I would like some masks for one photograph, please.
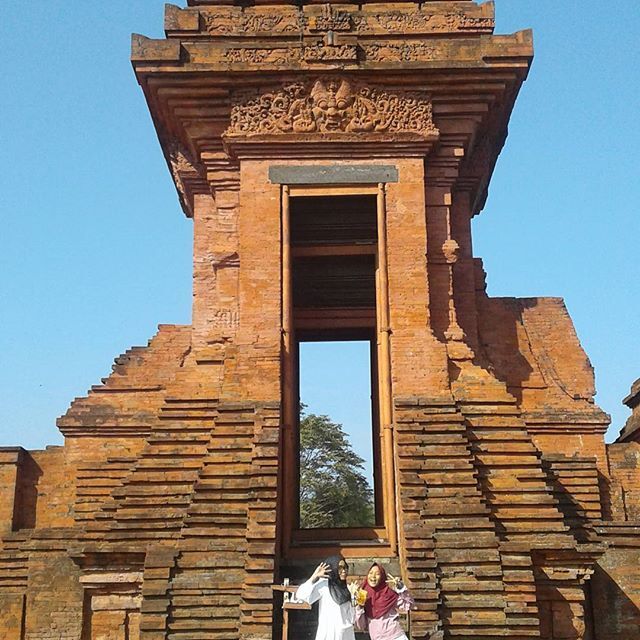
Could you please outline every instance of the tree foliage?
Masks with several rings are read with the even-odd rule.
[[[341,424],[333,423],[327,415],[304,414],[304,406],[301,410],[300,432],[300,528],[328,528],[362,526],[372,526],[374,522],[373,491],[364,474],[363,459],[354,452],[348,437]]]

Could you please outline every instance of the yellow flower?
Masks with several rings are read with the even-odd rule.
[[[358,590],[355,595],[355,603],[360,606],[364,606],[366,602],[367,598],[368,595],[366,591],[362,589],[358,589]]]

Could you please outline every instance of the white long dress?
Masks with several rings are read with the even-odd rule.
[[[355,640],[354,628],[355,610],[351,601],[338,605],[331,596],[327,579],[320,578],[314,583],[310,580],[300,585],[295,594],[295,598],[312,604],[319,600],[318,621],[316,640]]]

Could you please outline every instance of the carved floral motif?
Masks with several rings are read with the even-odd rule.
[[[354,133],[391,132],[411,132],[423,135],[438,134],[432,119],[432,108],[427,94],[420,92],[393,93],[382,88],[359,84],[345,77],[320,77],[314,81],[290,83],[272,91],[258,92],[239,92],[235,95],[231,113],[231,122],[226,134],[260,134],[340,132]]]
[[[340,45],[334,46],[323,44],[317,44],[317,45],[305,47],[303,51],[303,57],[306,61],[315,62],[346,61],[357,61],[357,47],[354,45]]]
[[[428,45],[424,43],[390,43],[386,44],[379,44],[365,45],[364,49],[365,51],[366,60],[377,62],[400,61],[421,61],[434,59],[437,53],[437,48]]]
[[[233,47],[225,50],[223,56],[226,61],[232,64],[266,64],[275,66],[288,65],[295,63],[299,63],[302,57],[300,47],[291,47],[257,48]]]
[[[306,15],[301,11],[293,9],[285,13],[279,12],[256,12],[251,10],[239,11],[222,7],[215,11],[201,11],[204,28],[214,36],[237,35],[254,35],[258,33],[302,33],[309,34],[322,32],[393,33],[446,33],[464,31],[478,31],[491,32],[496,24],[492,17],[470,16],[461,11],[445,13],[432,13],[422,9],[400,9],[370,12],[366,10],[352,12],[334,9],[331,5],[324,5],[320,15]]]
[[[252,63],[256,64],[263,63],[269,56],[272,51],[267,49],[247,48],[232,48],[225,51],[224,58],[231,63]]]
[[[446,14],[447,25],[453,30],[493,30],[495,26],[495,19],[488,17],[471,17],[461,13]]]
[[[338,32],[351,30],[352,25],[351,16],[347,11],[338,11],[333,9],[332,5],[327,4],[323,6],[321,15],[311,19],[309,22],[309,27],[311,31],[333,31]]]
[[[241,22],[243,30],[251,32],[267,32],[272,31],[282,23],[284,18],[276,14],[264,15],[263,14],[257,15],[243,14]]]
[[[356,62],[358,58],[358,46],[350,44],[330,45],[321,42],[310,46],[298,47],[231,47],[225,50],[222,54],[223,59],[232,64],[250,64],[289,65],[299,63],[303,60],[310,63],[345,62]]]
[[[261,13],[250,13],[246,12],[238,13],[232,12],[206,13],[202,12],[202,17],[206,30],[213,35],[223,35],[236,34],[241,35],[277,31],[283,33],[300,31],[302,18],[294,14],[284,15]]]
[[[233,15],[227,14],[217,14],[203,13],[201,14],[206,30],[213,35],[225,35],[236,32],[239,26]]]
[[[380,30],[390,33],[443,33],[459,31],[476,30],[489,31],[493,29],[495,25],[493,18],[483,17],[471,17],[462,13],[432,14],[420,10],[406,11],[397,11],[378,12],[372,15],[366,15],[354,22],[355,30],[361,33]]]

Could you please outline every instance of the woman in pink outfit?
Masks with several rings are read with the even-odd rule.
[[[406,612],[413,606],[414,601],[409,592],[399,579],[388,580],[384,568],[374,562],[360,588],[367,592],[367,598],[363,607],[358,606],[356,610],[356,627],[363,631],[368,631],[371,640],[407,640],[407,637],[399,622],[399,611]]]

